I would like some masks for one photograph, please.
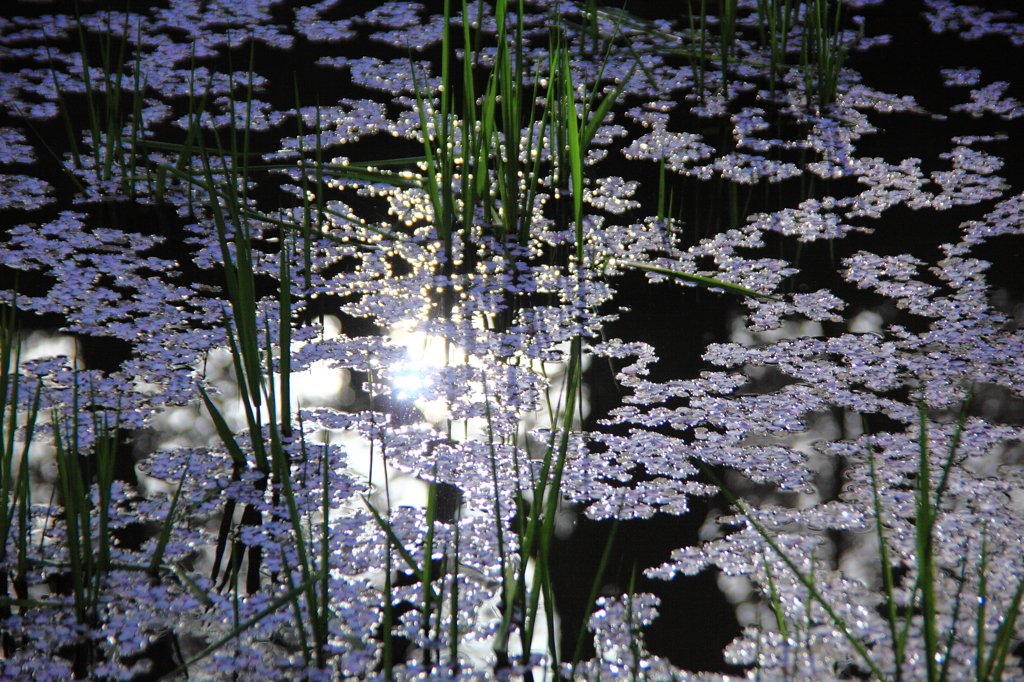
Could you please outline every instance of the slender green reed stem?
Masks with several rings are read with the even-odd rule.
[[[886,614],[893,646],[895,664],[894,669],[894,682],[902,682],[902,666],[904,646],[904,640],[899,634],[898,604],[896,600],[895,581],[889,554],[887,534],[884,529],[883,509],[880,494],[874,452],[869,449],[868,454],[869,472],[872,488],[876,538],[878,543],[880,565],[882,576],[883,593],[885,600]]]
[[[712,278],[695,275],[678,271],[630,261],[615,261],[620,265],[652,272],[663,275],[684,280],[706,288],[721,289],[729,293],[761,299],[777,301],[782,299],[764,293],[755,291],[744,287]]]
[[[720,56],[722,67],[722,86],[725,97],[729,98],[729,63],[734,60],[736,34],[737,12],[737,0],[721,0],[721,6],[719,20],[720,48]]]
[[[988,572],[988,520],[983,520],[981,525],[978,598],[976,616],[975,651],[975,662],[976,682],[982,682],[989,679],[988,674],[989,668],[988,661],[985,656],[987,624],[986,613],[988,598],[987,580]]]
[[[453,524],[454,530],[453,550],[451,557],[451,567],[449,573],[451,577],[451,582],[449,608],[449,633],[448,637],[449,643],[449,671],[453,676],[459,672],[459,632],[458,615],[460,611],[459,604],[459,567],[460,527],[459,523],[460,515],[457,510]]]
[[[1009,606],[1001,619],[1001,623],[996,633],[996,638],[985,664],[984,670],[985,674],[984,679],[994,682],[1002,681],[1006,662],[1011,652],[1011,646],[1016,624],[1019,619],[1022,601],[1024,597],[1024,576],[1019,581]]]
[[[571,669],[575,670],[581,659],[588,632],[587,624],[596,604],[611,555],[620,522],[620,518],[617,514],[613,520],[587,601],[576,643],[571,665]]]
[[[762,554],[762,563],[769,589],[769,594],[773,612],[776,618],[777,626],[784,640],[788,640],[790,636],[788,630],[786,616],[782,606],[778,590],[766,554]]]

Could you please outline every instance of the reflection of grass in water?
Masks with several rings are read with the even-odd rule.
[[[488,263],[525,288],[514,273],[530,270],[532,257],[522,250],[545,237],[533,222],[534,200],[546,191],[556,194],[549,232],[566,235],[546,247],[563,286],[583,289],[599,282],[604,267],[636,268],[761,299],[751,304],[762,319],[806,305],[775,298],[738,283],[698,274],[683,257],[665,263],[647,263],[591,249],[598,230],[586,226],[585,160],[604,116],[625,90],[636,66],[602,97],[597,93],[600,75],[589,90],[575,81],[565,30],[555,30],[547,52],[547,82],[522,83],[524,28],[522,6],[510,37],[506,2],[497,3],[498,47],[478,103],[469,64],[482,60],[467,22],[463,22],[462,46],[466,51],[460,85],[466,94],[462,102],[453,97],[460,76],[452,65],[451,11],[445,11],[441,89],[437,94],[421,81],[413,67],[423,157],[365,164],[325,164],[319,107],[313,125],[315,144],[303,147],[303,123],[298,124],[301,187],[299,218],[259,210],[248,200],[248,181],[257,172],[295,170],[295,164],[255,164],[248,142],[253,100],[252,65],[244,103],[229,88],[228,115],[243,109],[242,126],[232,124],[228,143],[204,131],[200,116],[206,110],[204,84],[190,89],[190,124],[183,144],[140,143],[141,150],[159,149],[178,157],[164,161],[154,174],[157,199],[185,192],[192,214],[207,217],[215,236],[230,308],[221,303],[223,343],[229,345],[248,431],[235,435],[213,400],[199,387],[223,445],[222,466],[229,466],[233,489],[209,494],[222,496],[221,519],[211,577],[204,582],[186,576],[171,535],[189,532],[187,514],[175,514],[177,508],[198,509],[204,502],[185,489],[190,458],[177,471],[180,482],[169,504],[155,549],[139,566],[158,579],[172,571],[202,604],[218,601],[231,612],[225,628],[211,631],[187,665],[229,652],[239,638],[281,638],[286,631],[294,639],[274,642],[307,666],[322,669],[361,645],[357,624],[368,637],[378,622],[350,624],[339,611],[337,595],[350,596],[345,580],[333,581],[331,564],[345,559],[332,551],[340,524],[338,499],[353,495],[334,482],[329,443],[318,454],[307,447],[301,410],[292,420],[290,354],[292,336],[303,332],[290,321],[298,300],[324,284],[318,277],[319,253],[360,243],[343,257],[361,257],[361,267],[386,269],[403,258],[431,275],[420,307],[435,310],[429,321],[452,325],[464,313],[460,290]],[[497,551],[490,557],[498,571],[485,575],[456,519],[453,524],[437,517],[437,484],[431,483],[423,516],[413,519],[389,503],[385,510],[368,503],[366,512],[346,511],[375,531],[362,538],[378,549],[371,557],[384,567],[382,604],[369,604],[367,612],[380,615],[378,636],[383,644],[378,669],[389,678],[400,673],[400,637],[416,640],[421,666],[442,673],[457,670],[463,626],[457,618],[473,583],[501,596],[501,621],[496,625],[497,666],[528,666],[533,634],[544,625],[551,639],[541,646],[552,654],[551,669],[558,671],[548,558],[564,480],[582,452],[572,428],[581,402],[587,306],[581,305],[560,321],[570,348],[564,394],[548,398],[551,422],[543,457],[537,464],[519,458],[518,434],[508,435],[502,402],[514,396],[498,385],[501,371],[514,371],[520,364],[508,355],[486,358],[490,364],[464,368],[482,386],[484,497]],[[75,464],[79,453],[77,422],[56,442],[68,543],[66,563],[60,565],[72,573],[73,613],[78,621],[95,623],[103,586],[113,569],[108,511],[112,490],[112,439],[101,427],[92,456],[100,463],[97,484],[98,510],[87,502],[88,477]],[[754,510],[732,497],[761,543],[758,557],[783,647],[816,653],[808,640],[793,645],[787,635],[808,636],[822,619],[811,612],[815,603],[859,657],[859,665],[879,678],[890,676],[876,641],[863,642],[860,625],[837,608],[814,579],[814,553],[791,556],[788,540]],[[935,656],[951,648],[958,634],[956,611],[952,629],[941,633],[933,540],[944,486],[931,497],[927,414],[922,411],[914,528],[919,576],[909,606],[921,610],[925,678],[947,677],[953,657],[947,653],[940,671]],[[324,198],[326,179],[387,185],[432,215],[432,234],[366,223],[330,209]],[[801,53],[807,107],[816,93],[819,109],[834,95],[839,66],[842,64],[838,13],[830,16],[825,1],[809,6],[816,27]],[[875,460],[871,459],[874,531],[880,538],[887,624],[896,661],[919,654],[913,618],[897,610],[897,590],[887,558],[887,536]],[[1021,591],[1018,587],[996,629],[977,610],[978,679],[999,679],[1007,658]],[[714,404],[703,421],[718,428],[696,440],[729,433],[728,419],[753,420],[757,428],[774,424],[772,412],[747,414],[744,400],[715,402],[735,387],[709,385],[692,391],[690,410],[703,401]],[[366,437],[384,458],[409,459],[395,439],[417,436],[386,424],[377,412],[335,419]],[[14,399],[5,438],[5,522],[10,529],[17,514],[23,539],[27,488],[14,481]],[[588,40],[607,60],[619,30],[638,21],[624,13],[601,11],[589,4]],[[442,451],[469,456],[468,444],[453,440],[452,418],[436,440],[424,441],[425,452],[434,457],[420,473],[432,483],[453,475]],[[631,586],[620,609],[629,647],[607,649],[628,657],[632,676],[641,676],[642,643],[634,603],[650,608]],[[725,73],[738,66],[737,2],[722,2],[717,56]],[[496,334],[526,328],[526,314],[535,312],[524,298],[501,286],[494,300],[508,310],[488,331]],[[636,434],[611,448],[607,467],[655,466],[657,459],[634,459],[654,432]],[[616,519],[638,513],[632,496],[645,488],[606,487],[604,503]],[[776,18],[782,35],[791,24],[792,3],[758,3],[758,10]],[[987,595],[989,540],[982,538],[980,571],[971,575],[983,601]],[[371,397],[385,388],[386,363],[359,365],[368,377]],[[113,147],[94,162],[105,178],[132,176],[128,167],[111,165]],[[772,54],[769,77],[774,88],[782,68],[781,41],[777,33],[768,39]],[[282,284],[273,297],[259,299],[256,276],[269,274]],[[953,462],[964,422],[957,425],[942,480],[958,462]],[[671,391],[638,381],[639,368],[624,376],[638,391]],[[391,173],[379,167],[420,163],[419,173]],[[509,639],[518,629],[524,653],[516,662]],[[417,617],[402,619],[396,608],[403,601],[414,604]],[[640,351],[607,344],[608,356],[624,357]],[[701,45],[708,44],[706,3],[701,3]],[[653,450],[662,455],[684,446],[664,439]],[[43,602],[5,601],[6,608],[43,608]],[[816,54],[836,50],[829,63],[811,67]],[[614,18],[611,34],[602,34],[597,18]],[[844,348],[807,352],[808,358],[847,352]],[[403,571],[420,585],[413,591],[400,584]],[[512,528],[508,500],[519,510],[519,527]],[[658,220],[672,213],[671,201],[658,204]],[[95,559],[89,548],[96,527],[100,551]],[[701,74],[712,50],[695,56]],[[416,252],[415,238],[440,247]],[[28,565],[29,548],[19,548],[18,565]],[[755,452],[740,468],[763,466]],[[802,594],[804,611],[793,614],[792,603]],[[576,668],[583,640],[581,633],[571,664]],[[600,584],[597,577],[588,603],[588,614]],[[543,106],[525,106],[543,91]],[[100,112],[91,118],[95,144]],[[516,485],[502,480],[512,466]],[[16,580],[25,580],[28,568],[18,568]],[[554,287],[544,292],[550,300],[560,292]],[[663,179],[667,156],[658,158]],[[680,470],[690,466],[686,457],[678,459]],[[900,679],[902,668],[896,664],[891,676]],[[537,324],[531,334],[552,331]],[[424,263],[424,252],[441,261]],[[518,131],[540,129],[521,139]],[[607,564],[612,537],[601,562]],[[22,645],[5,638],[12,651]]]

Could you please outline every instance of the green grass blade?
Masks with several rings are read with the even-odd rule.
[[[729,293],[778,302],[782,299],[737,285],[712,278],[700,276],[638,262],[624,261],[617,261],[617,264],[625,266],[644,270],[671,277],[686,280],[705,287],[722,289]]]
[[[927,407],[922,397],[919,406],[919,467],[917,485],[915,530],[918,568],[921,593],[921,607],[923,615],[923,630],[928,680],[933,682],[937,681],[938,671],[936,657],[938,646],[935,581],[936,577],[933,530],[936,509],[933,505],[931,493],[930,452],[928,441],[928,422]]]
[[[788,630],[786,619],[778,591],[766,554],[762,554],[762,560],[765,573],[769,588],[769,593],[772,610],[775,616],[780,633],[784,640],[788,641],[790,636]]]
[[[117,443],[119,428],[116,420],[112,429],[109,425],[105,414],[102,425],[98,430],[97,436],[93,449],[93,455],[96,460],[96,482],[99,495],[98,528],[99,553],[98,558],[98,573],[103,573],[108,569],[110,561],[110,545],[109,510],[111,499],[111,489],[113,482]]]
[[[292,610],[295,630],[298,635],[299,643],[299,647],[302,652],[304,661],[308,665],[311,660],[311,652],[308,641],[306,623],[302,616],[302,612],[298,596],[290,602]],[[291,590],[295,590],[295,585],[292,573],[292,569],[286,552],[282,552],[281,556],[283,567],[281,572],[284,576],[286,586]],[[317,588],[315,583],[308,583],[308,576],[304,581],[309,586],[305,592],[308,600],[308,590]]]
[[[588,632],[587,624],[593,612],[603,582],[603,578],[609,562],[620,522],[620,518],[617,514],[612,522],[611,529],[605,545],[587,601],[576,643],[571,665],[571,670],[575,671],[581,659]]]
[[[213,607],[215,604],[209,596],[207,592],[200,587],[186,572],[183,568],[173,563],[169,568],[191,594],[205,607]]]
[[[459,559],[460,533],[459,515],[457,511],[454,523],[454,537],[450,575],[451,575],[451,584],[449,608],[449,656],[450,672],[453,676],[458,673],[459,629],[458,617],[459,611],[459,570],[460,566]]]
[[[546,566],[554,531],[557,508],[561,500],[561,480],[568,454],[569,440],[575,415],[576,402],[582,378],[582,339],[577,335],[571,342],[570,361],[566,379],[566,393],[565,408],[558,449],[549,483],[543,476],[539,482],[540,494],[535,496],[536,520],[544,507],[538,539],[540,561],[530,596],[530,604],[523,632],[524,665],[528,659],[541,594],[546,591]],[[558,675],[556,651],[551,651],[553,672]],[[525,582],[525,566],[530,554],[523,552],[522,575]],[[550,601],[545,604],[549,614],[554,605]]]
[[[72,459],[72,454],[65,445],[65,441],[61,436],[61,419],[55,410],[51,419],[53,426],[53,442],[58,472],[58,483],[65,512],[65,523],[69,562],[71,572],[75,614],[80,624],[85,622],[87,609],[85,592],[87,582],[91,573],[89,563],[93,554],[88,546],[90,535],[89,512],[81,478],[80,464]],[[76,451],[73,459],[77,459]]]
[[[951,625],[947,634],[943,658],[943,662],[939,674],[939,682],[947,682],[953,659],[952,653],[954,644],[956,641],[958,633],[959,614],[963,596],[967,583],[967,561],[964,560],[959,578],[957,591],[952,612]]]
[[[225,502],[221,515],[221,519],[214,551],[214,557],[210,573],[210,581],[215,584],[220,571],[223,559],[230,536],[237,500],[230,496]],[[244,468],[236,463],[233,469],[232,483],[240,480],[240,476]]]
[[[883,593],[886,611],[885,615],[889,625],[890,634],[893,643],[895,667],[895,681],[899,682],[902,675],[903,651],[903,639],[898,635],[899,623],[895,589],[895,582],[888,549],[887,536],[884,530],[881,501],[874,453],[869,449],[868,453],[869,469],[872,488],[876,538],[878,542],[882,577]]]
[[[171,500],[168,512],[162,525],[160,534],[149,565],[149,571],[152,575],[156,576],[162,564],[163,556],[170,539],[173,528],[174,519],[181,493],[189,471],[191,460],[191,455],[186,462],[183,472]],[[204,393],[204,398],[208,400]]]
[[[85,29],[82,22],[78,1],[75,0],[73,4],[80,52],[82,59],[84,90],[87,102],[94,160],[94,166],[98,173],[103,164],[100,157],[100,116],[93,95],[88,53],[85,41]]]
[[[278,366],[281,390],[279,414],[280,414],[280,431],[286,438],[292,436],[291,409],[291,319],[292,314],[291,293],[292,280],[290,266],[291,255],[287,235],[282,234],[280,240],[279,269],[279,326],[278,335],[280,356]],[[273,367],[272,358],[268,357],[268,369]],[[270,385],[273,386],[273,377],[271,372]]]
[[[30,526],[30,511],[32,503],[32,495],[29,478],[29,467],[25,465],[29,460],[29,454],[35,430],[36,423],[40,408],[43,385],[43,380],[40,376],[24,430],[25,436],[20,460],[21,464],[13,495],[18,505],[17,567],[18,585],[27,595],[28,554],[28,542]],[[0,540],[6,543],[7,532],[0,536]]]
[[[322,497],[321,504],[320,565],[319,571],[322,577],[320,585],[321,607],[317,624],[317,633],[318,649],[322,652],[327,642],[329,633],[330,601],[328,589],[329,585],[330,551],[330,469],[328,453],[329,449],[329,431],[323,448],[322,461]],[[301,412],[299,412],[300,421],[299,426],[302,434]]]
[[[986,667],[987,675],[985,679],[995,682],[1000,682],[1003,677],[1003,672],[1007,659],[1011,652],[1011,646],[1024,597],[1024,576],[1022,576],[1015,591],[1009,607],[1003,615],[1001,624],[997,632],[996,639],[990,652]]]
[[[973,385],[960,407],[958,418],[954,433],[950,443],[948,455],[942,469],[942,474],[935,492],[935,507],[938,508],[948,487],[949,476],[953,466],[957,461],[956,457],[962,438],[970,406],[973,399]]]
[[[13,511],[8,509],[12,485],[15,444],[15,437],[18,427],[18,399],[20,380],[21,341],[15,314],[16,294],[10,305],[0,310],[0,561],[6,557],[7,535],[12,518]],[[21,460],[20,468],[25,469],[26,460]]]
[[[988,567],[987,537],[988,529],[988,520],[982,520],[981,533],[980,561],[978,571],[978,598],[976,615],[975,636],[975,660],[976,682],[983,682],[987,680],[989,667],[985,654],[986,643],[985,639],[987,627],[986,610],[988,599],[987,583]]]
[[[235,439],[232,431],[221,413],[202,386],[197,386],[202,398],[220,439],[225,446],[233,461],[238,465],[245,466],[247,461],[244,453]]]
[[[563,48],[560,52],[560,60],[561,66],[560,81],[562,85],[561,96],[561,106],[564,113],[565,136],[567,140],[573,203],[573,216],[575,227],[575,235],[577,267],[582,268],[584,264],[584,244],[582,206],[583,194],[583,179],[582,160],[585,152],[580,135],[579,123],[574,96],[574,90],[567,51]]]
[[[390,528],[387,528],[388,536],[385,551],[386,556],[385,567],[385,582],[383,590],[382,637],[382,652],[384,677],[388,682],[392,682],[394,678],[393,671],[393,627],[394,623],[393,606],[394,596],[391,576],[393,569],[391,546],[392,546]],[[399,542],[398,549],[405,550]]]
[[[634,65],[625,77],[621,81],[613,92],[607,95],[593,112],[592,115],[583,132],[581,144],[582,151],[588,149],[598,129],[603,123],[611,108],[616,103],[635,72],[636,66]]]
[[[420,599],[420,628],[426,642],[430,640],[431,623],[435,596],[432,584],[434,538],[436,531],[436,513],[437,493],[436,474],[437,470],[435,461],[433,480],[428,485],[428,496],[426,510],[425,526],[426,530],[423,548],[424,555]],[[430,647],[426,647],[423,652],[424,658],[422,662],[425,669],[430,669],[432,664]]]
[[[424,572],[418,565],[414,558],[404,546],[400,539],[395,534],[389,523],[385,520],[371,503],[364,497],[363,502],[370,512],[378,526],[385,534],[388,540],[395,548],[409,569],[413,574],[416,580],[423,582]]]
[[[485,398],[484,402],[485,416],[487,427],[490,471],[493,494],[493,515],[497,544],[500,573],[503,577],[502,586],[502,603],[511,604],[508,588],[508,582],[504,579],[507,575],[507,565],[505,553],[504,525],[502,520],[501,505],[501,489],[498,468],[497,453],[494,446],[495,441],[492,416],[490,406],[491,399],[485,372],[482,377],[482,387]]]

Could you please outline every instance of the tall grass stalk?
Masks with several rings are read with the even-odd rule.
[[[142,105],[146,84],[142,79],[138,59],[133,72],[129,134],[124,136],[123,98],[129,28],[127,12],[118,38],[120,45],[115,55],[113,44],[116,35],[111,26],[112,13],[108,10],[105,38],[100,44],[102,77],[99,89],[102,93],[102,99],[95,93],[87,49],[86,32],[77,0],[73,3],[76,29],[82,63],[83,94],[86,100],[86,120],[92,153],[91,168],[97,182],[107,182],[113,179],[116,170],[121,183],[121,190],[131,197],[135,198],[135,175],[139,152],[146,153],[145,141],[143,137]],[[56,160],[81,195],[85,195],[87,185],[74,171],[84,171],[89,168],[83,161],[79,141],[83,131],[79,127],[80,116],[67,102],[63,87],[58,78],[51,49],[44,30],[43,37],[47,61],[51,64],[49,74],[58,110],[64,125],[71,157],[71,169],[66,165],[44,135],[37,131],[16,100],[11,103],[35,134],[43,148]],[[136,28],[136,45],[141,47],[141,23]],[[147,163],[144,178],[152,182],[151,169]]]
[[[841,70],[850,46],[842,42],[842,26],[843,6],[838,2],[830,8],[829,0],[812,0],[805,8],[803,39],[801,49],[801,54],[808,108],[816,98],[817,108],[822,111],[833,102],[837,94]]]
[[[722,68],[722,87],[725,97],[729,98],[729,68],[730,62],[734,61],[735,53],[735,43],[737,36],[737,0],[720,0],[720,14],[718,19],[720,39],[720,57]]]
[[[51,420],[54,430],[55,457],[58,470],[58,485],[65,516],[66,539],[68,548],[68,566],[70,570],[75,614],[79,623],[86,624],[91,605],[89,584],[94,578],[101,582],[102,576],[96,575],[92,545],[92,511],[88,492],[89,484],[83,474],[78,441],[79,428],[77,402],[77,373],[74,388],[70,429],[62,416],[55,409],[51,414]]]
[[[773,94],[782,75],[782,68],[786,61],[787,44],[791,28],[796,22],[796,15],[800,6],[792,0],[759,0],[757,10],[762,44],[768,44],[769,54],[769,90]]]
[[[700,4],[695,18],[692,4],[692,0],[687,0],[688,14],[690,25],[690,40],[695,42],[695,49],[691,49],[690,60],[691,67],[695,74],[696,90],[696,97],[700,100],[704,100],[705,83],[708,28],[707,23],[707,0],[699,0]],[[694,35],[700,35],[699,40],[694,40]]]
[[[804,80],[807,105],[823,111],[836,99],[843,64],[852,44],[843,41],[843,12],[840,3],[818,0],[803,4],[787,0],[757,0],[756,5],[730,0],[711,3],[706,0],[687,0],[685,15],[689,31],[685,34],[674,34],[622,10],[596,9],[599,15],[621,21],[632,30],[658,38],[660,42],[674,42],[676,46],[659,48],[659,55],[672,54],[686,58],[690,65],[695,83],[694,94],[698,101],[704,101],[707,93],[708,67],[716,62],[721,66],[721,93],[729,98],[729,71],[740,65],[763,69],[767,78],[769,91],[774,93],[780,80],[788,71],[797,70]],[[755,11],[757,34],[762,49],[757,50],[752,42],[742,40],[740,10],[752,7]],[[791,64],[789,46],[792,39],[799,40],[799,53]],[[635,52],[627,42],[627,48]]]
[[[134,197],[134,185],[131,181],[135,166],[134,152],[139,146],[139,136],[141,128],[141,104],[145,84],[141,82],[141,73],[137,62],[134,71],[134,84],[130,93],[132,110],[130,134],[126,140],[122,139],[123,118],[122,110],[123,83],[129,37],[129,16],[126,12],[119,36],[111,28],[112,13],[107,11],[105,38],[100,44],[102,77],[102,104],[94,91],[85,32],[77,0],[73,4],[82,63],[82,70],[93,158],[93,168],[99,181],[110,181],[116,168],[121,179],[122,190]],[[113,41],[116,34],[120,43],[115,54]],[[64,115],[70,126],[69,113],[65,106]],[[76,165],[81,167],[80,159],[76,156]],[[133,157],[126,161],[126,151]],[[141,25],[135,34],[141,36]]]
[[[794,560],[783,550],[774,537],[771,531],[758,521],[739,498],[733,494],[708,465],[696,459],[695,463],[725,497],[729,503],[739,511],[767,544],[789,569],[798,582],[807,590],[811,601],[818,603],[827,614],[832,622],[857,653],[864,666],[880,681],[887,678],[864,645],[854,634],[847,623],[840,617],[831,604],[818,589],[813,574],[804,573]]]
[[[290,589],[247,620],[238,622],[234,628],[227,634],[219,638],[191,657],[181,665],[158,678],[158,682],[175,678],[182,674],[187,674],[189,668],[225,647],[268,617],[286,607],[295,603],[309,589],[310,585],[323,579],[322,571],[312,576],[306,581]]]

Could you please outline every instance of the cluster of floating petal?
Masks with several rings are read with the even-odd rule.
[[[172,633],[185,660],[224,638],[228,643],[190,668],[200,678],[375,678],[381,674],[381,621],[394,605],[434,602],[438,612],[412,610],[393,624],[417,653],[394,676],[411,680],[459,666],[444,657],[496,636],[495,607],[519,544],[512,520],[544,474],[595,520],[687,513],[691,496],[710,497],[717,489],[697,480],[704,467],[728,467],[755,483],[812,497],[817,490],[812,455],[788,444],[825,410],[850,415],[843,439],[822,439],[815,454],[845,461],[848,484],[835,501],[798,508],[750,505],[721,521],[739,529],[697,547],[681,548],[647,575],[666,579],[711,568],[749,577],[776,605],[777,622],[750,628],[725,652],[729,663],[754,667],[767,679],[811,679],[864,665],[851,642],[860,642],[886,671],[893,668],[891,630],[876,608],[877,591],[824,562],[825,530],[855,533],[879,529],[893,563],[918,576],[914,496],[925,458],[934,473],[936,588],[963,598],[939,605],[943,621],[957,624],[948,652],[951,680],[975,675],[968,634],[980,623],[991,640],[1013,592],[984,585],[1013,585],[1023,573],[1018,473],[987,464],[1024,429],[955,414],[979,385],[996,385],[1024,395],[1024,331],[992,307],[977,247],[1024,235],[1024,194],[1002,201],[979,221],[970,221],[934,265],[914,256],[859,252],[842,260],[841,284],[872,290],[921,322],[867,333],[783,339],[761,345],[711,344],[703,359],[722,369],[664,383],[646,380],[656,350],[644,343],[601,340],[617,275],[634,262],[649,266],[652,286],[675,272],[684,286],[701,277],[771,295],[799,269],[780,259],[755,257],[768,236],[807,242],[842,239],[895,206],[937,210],[995,200],[1005,193],[1001,159],[974,146],[1001,138],[965,137],[922,169],[922,160],[858,157],[855,145],[880,114],[922,113],[914,99],[873,91],[840,70],[834,107],[818,111],[803,75],[791,70],[775,83],[762,45],[738,35],[735,50],[749,57],[726,72],[718,62],[699,75],[657,55],[695,42],[685,27],[600,20],[601,32],[626,34],[632,49],[610,52],[603,66],[585,53],[588,36],[565,25],[572,76],[581,93],[614,89],[649,101],[608,118],[593,136],[580,226],[557,219],[572,192],[550,131],[523,129],[520,147],[536,149],[538,175],[521,178],[526,239],[499,232],[493,223],[513,211],[496,197],[445,236],[422,165],[407,163],[394,172],[354,166],[345,156],[314,165],[312,155],[384,133],[404,141],[438,140],[440,79],[426,59],[325,56],[317,64],[346,71],[353,87],[393,96],[392,102],[350,98],[286,110],[247,96],[286,85],[194,64],[252,40],[277,50],[364,35],[407,52],[438,44],[447,26],[417,3],[388,2],[361,16],[337,20],[338,0],[297,8],[291,25],[275,24],[277,2],[173,2],[149,16],[134,13],[0,20],[0,60],[29,60],[42,66],[0,74],[0,92],[14,125],[0,128],[0,164],[24,166],[41,157],[27,126],[60,116],[67,94],[144,88],[133,116],[78,139],[60,164],[83,190],[79,207],[30,223],[33,212],[55,201],[50,183],[27,174],[0,175],[0,208],[20,217],[0,242],[0,267],[45,278],[47,286],[16,297],[22,312],[59,315],[67,332],[120,341],[132,350],[117,371],[82,370],[66,357],[31,360],[20,367],[19,408],[47,415],[35,438],[92,452],[112,424],[142,433],[159,413],[217,396],[205,363],[233,344],[238,326],[222,290],[226,255],[237,265],[248,239],[254,281],[291,291],[288,310],[276,292],[256,301],[254,336],[268,375],[309,370],[320,362],[363,378],[360,407],[302,406],[280,436],[265,415],[230,443],[212,441],[158,451],[141,464],[139,472],[180,492],[147,498],[119,481],[110,487],[104,519],[113,528],[172,525],[159,566],[148,572],[158,540],[111,546],[110,569],[95,577],[103,607],[85,619],[51,585],[70,561],[74,528],[43,503],[32,507],[28,586],[49,608],[12,606],[4,623],[4,679],[58,680],[75,675],[68,643],[98,652],[93,675],[127,680],[142,672],[164,633]],[[640,182],[600,172],[618,137],[628,167],[651,161],[680,176],[740,187],[818,177],[852,190],[749,216],[744,224],[696,240],[637,199]],[[598,656],[572,672],[587,679],[687,677],[642,647],[642,630],[657,614],[653,594],[601,599],[590,621]],[[604,422],[613,433],[575,431],[565,438],[565,466],[555,474],[537,456],[555,451],[563,433],[570,343],[580,337],[588,355],[622,364],[617,381],[631,392]],[[168,122],[183,129],[250,130],[277,140],[264,158],[301,206],[269,209],[249,192],[269,176],[241,177],[240,154],[144,145]],[[188,258],[160,257],[172,240],[155,229],[108,228],[87,213],[90,202],[115,198],[173,205],[185,224],[177,237]],[[749,331],[773,330],[792,317],[842,324],[845,301],[824,290],[747,300]],[[459,490],[456,512],[444,520],[393,500],[371,463]],[[120,80],[49,44],[69,41],[79,32],[121,31],[133,54]],[[1024,38],[1020,24],[940,0],[927,0],[932,30]],[[547,2],[532,2],[520,71],[550,86]],[[950,114],[1015,119],[1022,109],[1000,81],[976,90]],[[315,315],[318,298],[380,333],[326,335],[321,324],[296,325],[286,346],[281,325]],[[320,574],[329,624],[316,662],[298,622],[322,617],[293,593]],[[679,125],[682,113],[720,122],[726,132],[717,147]],[[782,389],[751,392],[743,368],[767,368],[787,378]],[[443,345],[443,361],[426,364],[398,334]],[[277,438],[285,473],[260,471],[261,445]],[[483,655],[455,677],[491,679],[498,661]],[[944,69],[947,85],[978,86],[980,71]],[[458,154],[475,131],[454,117],[449,146]],[[412,580],[414,566],[446,565],[433,587]],[[492,37],[499,29],[486,13],[457,19]],[[14,575],[19,544],[5,537],[3,576]],[[382,598],[386,565],[411,581]],[[453,175],[455,213],[476,178]],[[852,50],[887,41],[850,32],[840,38]],[[511,164],[510,141],[497,133],[493,158]],[[924,632],[911,625],[907,650],[924,652]],[[889,429],[871,432],[852,415],[883,418]],[[772,136],[772,116],[802,135]],[[560,5],[566,19],[580,20],[583,9]],[[369,508],[387,513],[388,536]],[[120,128],[137,146],[106,137]],[[486,69],[497,52],[482,50],[478,62]],[[209,97],[206,111],[181,102]],[[431,120],[423,131],[417,93]],[[815,581],[817,598],[793,568]]]

